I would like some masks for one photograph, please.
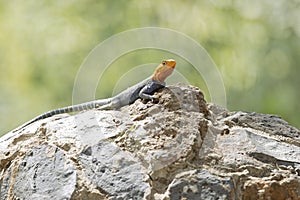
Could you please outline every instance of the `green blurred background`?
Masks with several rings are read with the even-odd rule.
[[[80,66],[90,51],[101,42],[113,35],[129,29],[148,26],[160,27],[174,29],[191,37],[204,47],[217,65],[223,77],[227,96],[227,105],[230,110],[240,110],[274,114],[279,115],[292,125],[300,128],[299,102],[300,94],[299,88],[300,84],[300,1],[286,1],[282,0],[274,1],[269,0],[239,1],[220,0],[202,1],[120,1],[76,1],[19,1],[0,1],[0,122],[0,135],[15,128],[19,125],[44,112],[56,108],[71,105],[73,85]],[[144,63],[155,62],[172,55],[158,50],[142,50],[136,52],[132,52],[118,59],[115,64],[121,63],[127,67],[140,65]],[[208,93],[205,84],[201,78],[195,77],[191,68],[177,66],[177,70],[181,73],[185,73],[191,84],[198,86]],[[115,81],[107,79],[97,91],[96,98],[110,97]],[[117,68],[111,68],[115,70],[107,73],[115,74],[119,72]]]

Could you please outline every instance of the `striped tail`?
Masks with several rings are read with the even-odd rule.
[[[35,122],[58,114],[69,113],[77,112],[85,110],[90,110],[95,108],[99,108],[99,107],[107,104],[111,102],[111,98],[107,98],[109,99],[105,99],[93,101],[76,105],[65,107],[49,111],[36,117],[23,125],[19,128],[16,129],[12,132],[15,132]]]

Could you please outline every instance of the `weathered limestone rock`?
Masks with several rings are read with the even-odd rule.
[[[0,138],[0,199],[139,199],[160,199],[164,200],[189,199],[300,199],[300,132],[288,124],[277,116],[253,113],[239,112],[230,112],[226,109],[213,104],[207,104],[201,91],[196,87],[176,85],[163,89],[157,93],[160,97],[157,102],[143,102],[139,99],[133,104],[116,111],[99,111],[95,110],[82,112],[72,116],[67,114],[59,115],[39,121],[17,132],[11,132]]]

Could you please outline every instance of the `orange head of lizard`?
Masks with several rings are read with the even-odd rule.
[[[164,83],[165,79],[170,75],[171,75],[176,65],[176,61],[172,59],[166,59],[168,60],[163,60],[161,64],[157,67],[152,77],[152,79],[159,82]]]

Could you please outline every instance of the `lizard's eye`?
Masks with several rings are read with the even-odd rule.
[[[162,64],[165,65],[166,65],[166,61],[162,61]]]

